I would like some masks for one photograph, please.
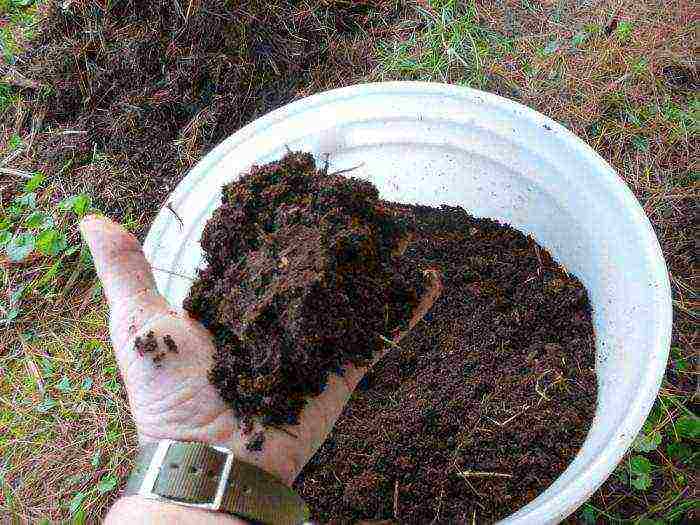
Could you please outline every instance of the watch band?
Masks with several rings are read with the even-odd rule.
[[[213,446],[202,443],[162,440],[142,447],[136,466],[129,479],[125,494],[130,495],[138,494],[147,498],[201,509],[225,512],[256,523],[288,525],[298,525],[307,521],[309,514],[307,506],[295,492],[272,475],[255,466],[236,459],[228,449]]]

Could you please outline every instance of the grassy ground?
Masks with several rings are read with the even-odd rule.
[[[697,519],[698,415],[698,368],[695,325],[698,314],[697,278],[693,258],[693,220],[698,200],[698,164],[693,155],[698,149],[698,73],[692,42],[697,41],[698,19],[689,1],[531,1],[459,2],[452,0],[417,0],[407,3],[406,17],[371,36],[344,45],[372,46],[372,61],[352,74],[351,62],[342,83],[368,78],[439,80],[485,89],[522,102],[558,120],[584,139],[615,167],[636,194],[655,227],[670,268],[675,310],[674,337],[667,373],[655,407],[627,459],[571,521],[587,523],[680,523]],[[76,220],[91,208],[91,186],[70,184],[73,169],[90,170],[102,165],[97,151],[89,164],[75,168],[68,164],[49,173],[36,175],[36,135],[41,122],[9,73],[23,46],[39,31],[40,9],[30,0],[0,0],[0,39],[4,63],[0,88],[0,352],[0,522],[96,521],[116,495],[129,470],[134,448],[133,431],[107,338],[105,307],[87,255],[75,231]],[[141,232],[147,225],[137,211],[117,218]]]

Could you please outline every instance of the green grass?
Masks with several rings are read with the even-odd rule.
[[[37,523],[38,517],[30,512],[32,508],[53,507],[78,522],[94,506],[104,504],[129,469],[132,458],[127,421],[128,408],[123,398],[116,365],[106,337],[106,314],[99,297],[84,315],[67,317],[61,320],[53,318],[50,325],[36,327],[32,332],[24,332],[22,349],[0,357],[0,455],[3,459],[2,494],[2,508],[19,519]],[[24,485],[41,487],[48,479],[58,489],[51,492],[25,493],[11,489],[17,484],[18,475]],[[71,452],[81,448],[82,454],[77,456]],[[42,458],[35,457],[36,451],[42,451]]]
[[[33,37],[36,21],[36,4],[35,0],[0,0],[0,16],[6,19],[7,23],[0,27],[0,44],[4,61],[10,64],[14,62],[15,55],[22,49],[22,43],[27,40]]]
[[[3,340],[0,356],[0,515],[18,522],[55,523],[62,518],[76,524],[91,522],[90,515],[101,515],[132,465],[134,438],[128,417],[128,409],[107,335],[107,317],[89,255],[77,232],[77,221],[92,209],[90,197],[85,194],[63,195],[56,174],[15,170],[16,174],[2,175],[14,179],[16,191],[10,200],[0,200],[0,332],[10,334],[10,341]],[[36,10],[34,2],[0,0],[0,15],[6,23],[0,31],[3,59],[11,63],[25,40],[31,37],[36,23]],[[29,153],[24,139],[16,130],[4,128],[0,145],[0,157]],[[0,115],[25,104],[16,89],[6,83],[0,83]]]
[[[488,30],[478,25],[474,2],[464,2],[456,0],[429,0],[427,9],[417,7],[425,25],[424,29],[412,33],[407,39],[383,44],[379,50],[379,57],[383,64],[383,76],[388,77],[415,80],[449,81],[462,85],[481,87],[486,85],[484,62],[512,50],[512,41],[496,31]]]

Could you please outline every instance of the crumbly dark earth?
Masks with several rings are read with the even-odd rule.
[[[459,208],[401,208],[416,215],[417,234],[404,255],[418,268],[437,267],[443,272],[444,291],[426,318],[401,342],[401,350],[394,350],[373,369],[353,397],[327,440],[294,484],[321,523],[349,523],[362,519],[391,520],[398,523],[489,523],[505,517],[534,499],[568,466],[586,437],[596,407],[596,379],[594,371],[594,336],[586,290],[529,237],[494,221],[474,218]]]
[[[182,176],[210,149],[249,122],[293,100],[332,87],[352,84],[370,67],[374,33],[383,30],[401,14],[402,2],[391,0],[243,0],[232,2],[201,0],[194,2],[139,0],[114,0],[104,3],[46,0],[41,6],[46,12],[35,42],[8,72],[14,84],[32,104],[33,119],[19,111],[15,123],[23,135],[39,129],[36,168],[51,174],[70,166],[72,175],[61,179],[67,193],[89,190],[99,210],[117,217],[131,216],[139,222],[139,234],[143,236],[151,220]]]
[[[378,199],[377,190],[371,183],[318,169],[311,154],[291,153],[278,162],[254,168],[237,181],[224,187],[221,206],[207,223],[201,240],[206,262],[183,305],[214,334],[216,354],[210,377],[223,399],[231,405],[235,414],[245,420],[256,417],[265,425],[295,424],[309,397],[318,395],[324,390],[330,373],[342,374],[345,364],[366,365],[382,346],[381,336],[390,338],[405,328],[422,292],[422,275],[400,255],[412,233],[410,216]]]

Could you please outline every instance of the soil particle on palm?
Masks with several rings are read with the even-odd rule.
[[[146,354],[155,353],[158,349],[158,345],[157,340],[153,331],[149,331],[144,337],[136,337],[134,345],[137,352],[142,356]]]
[[[165,346],[165,350],[159,349],[158,341],[153,331],[149,331],[145,336],[136,337],[134,343],[134,348],[140,357],[150,356],[154,365],[158,368],[162,366],[162,362],[168,352],[173,353],[179,353],[177,345],[171,335],[166,335],[162,338]]]
[[[239,180],[224,187],[221,206],[207,223],[200,241],[207,260],[183,305],[214,334],[216,350],[211,379],[224,400],[230,404],[235,414],[245,420],[254,417],[269,426],[293,424],[308,398],[324,391],[330,373],[342,374],[346,364],[366,365],[383,344],[379,337],[391,337],[405,328],[422,292],[422,274],[406,262],[399,252],[412,232],[411,216],[379,200],[376,188],[368,182],[318,170],[311,154],[291,153],[278,162],[254,168]]]
[[[263,431],[257,431],[246,443],[246,449],[249,451],[261,451],[263,448],[265,439]]]
[[[179,353],[177,345],[173,339],[170,335],[165,335],[163,338],[164,343],[169,352],[174,353]]]
[[[594,370],[594,337],[587,294],[582,285],[554,262],[547,252],[523,234],[491,220],[473,218],[460,208],[399,207],[416,218],[416,236],[404,255],[418,268],[437,267],[443,272],[444,291],[424,321],[369,373],[361,390],[357,390],[328,438],[294,484],[321,523],[349,523],[359,520],[395,520],[400,523],[490,523],[502,518],[534,499],[568,466],[586,437],[596,406],[596,380]]]

